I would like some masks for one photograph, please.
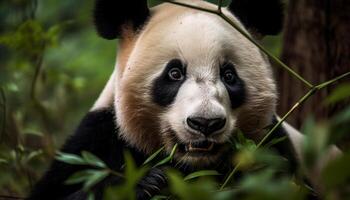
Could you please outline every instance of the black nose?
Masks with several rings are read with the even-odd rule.
[[[208,119],[200,117],[193,117],[191,118],[187,118],[187,123],[189,127],[195,130],[199,131],[205,135],[208,136],[216,131],[217,131],[223,128],[226,122],[226,119],[224,118],[220,118]]]

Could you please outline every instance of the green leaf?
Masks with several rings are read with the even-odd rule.
[[[300,190],[300,187],[297,187],[291,182],[289,177],[284,177],[276,178],[276,171],[269,169],[264,169],[266,170],[261,170],[255,173],[251,173],[242,179],[239,184],[240,188],[239,188],[241,195],[239,199],[267,200],[279,200],[283,195],[283,199],[289,200],[302,199],[304,195],[304,191]]]
[[[350,179],[350,152],[346,153],[340,157],[332,161],[326,166],[322,172],[321,176],[328,189],[339,186],[346,185]]]
[[[82,170],[84,171],[79,171],[70,176],[65,182],[65,184],[69,185],[81,183],[85,182],[93,172],[95,170]]]
[[[217,176],[221,174],[219,173],[215,170],[200,170],[202,171],[198,171],[190,174],[185,177],[184,180],[186,181],[196,178],[206,176]]]
[[[178,144],[175,144],[169,156],[165,158],[156,164],[154,167],[157,167],[165,164],[171,161],[172,160],[177,148]]]
[[[136,165],[130,153],[129,152],[125,152],[124,156],[125,158],[125,163],[126,167],[125,172],[126,181],[129,187],[133,189],[141,178],[145,175],[148,169],[145,167],[143,167],[139,169],[137,169]]]
[[[105,194],[104,199],[108,200],[123,199],[121,200],[128,199],[132,200],[136,199],[135,190],[136,187],[141,178],[145,175],[149,168],[145,167],[137,168],[135,163],[130,152],[125,151],[124,155],[125,165],[125,170],[124,172],[125,176],[125,180],[122,184],[115,187],[111,187],[106,190]]]
[[[62,152],[58,152],[58,155],[56,156],[56,160],[58,160],[65,163],[73,165],[87,165],[88,163],[83,159],[77,155],[73,154],[64,153]]]
[[[289,137],[287,136],[283,136],[285,137],[275,138],[270,141],[270,142],[265,145],[266,148],[270,148],[270,147],[279,143],[287,139]]]
[[[163,146],[150,156],[144,161],[143,165],[145,165],[149,163],[163,151],[165,147]]]
[[[233,138],[233,142],[236,150],[240,150],[244,148],[247,148],[252,150],[256,149],[256,143],[252,140],[245,137],[242,131],[238,130],[234,137]]]
[[[155,195],[155,196],[150,199],[152,200],[156,200],[169,199],[169,196],[161,195]]]
[[[95,170],[85,182],[83,188],[84,191],[89,191],[91,187],[92,187],[104,179],[109,175],[109,172],[105,170],[101,171],[99,171]]]
[[[340,101],[345,100],[345,99],[350,97],[350,83],[345,84],[340,85],[326,98],[325,103],[326,104],[331,104],[338,103]]]
[[[95,200],[95,198],[94,193],[90,192],[88,195],[87,200]]]
[[[0,164],[8,164],[8,161],[5,159],[0,158]]]
[[[191,183],[185,182],[181,175],[178,172],[174,171],[167,171],[167,176],[169,179],[171,194],[175,195],[176,197],[175,199],[189,200],[198,199],[204,200],[217,199],[214,197],[215,193],[214,192],[216,189],[214,185],[214,182],[209,180],[205,179]]]
[[[106,164],[104,162],[94,155],[88,152],[84,151],[83,150],[82,155],[83,159],[87,162],[86,163],[90,164],[90,165],[102,168],[106,168]]]
[[[41,150],[37,150],[39,151],[34,151],[29,154],[26,159],[26,162],[28,162],[37,157],[43,154],[43,151]]]
[[[343,110],[338,114],[336,115],[332,121],[334,125],[335,124],[343,123],[349,121],[350,121],[350,106],[349,106]]]

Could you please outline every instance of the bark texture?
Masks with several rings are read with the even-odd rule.
[[[283,43],[282,60],[307,80],[313,84],[317,84],[326,81],[344,73],[350,71],[350,0],[290,0],[288,8]],[[308,89],[304,84],[287,73],[284,69],[277,68],[277,74],[280,96],[278,112],[282,115],[287,112]],[[318,119],[325,119],[340,109],[342,105],[327,107],[322,104],[323,100],[329,93],[332,87],[330,87],[316,94],[290,117],[287,121],[299,128],[306,117],[312,114]]]

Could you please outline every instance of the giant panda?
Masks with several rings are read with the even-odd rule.
[[[146,0],[117,1],[113,0],[96,0],[94,14],[95,24],[99,35],[106,39],[119,38],[117,60],[114,71],[102,92],[92,108],[82,120],[76,131],[66,142],[60,151],[68,153],[79,154],[83,151],[89,151],[103,160],[112,169],[120,171],[123,165],[123,151],[129,150],[139,166],[152,153],[163,146],[168,153],[174,145],[179,144],[174,159],[183,163],[179,169],[185,173],[200,169],[227,170],[231,164],[228,142],[238,128],[250,138],[259,141],[267,132],[266,127],[277,122],[276,110],[277,98],[276,85],[268,59],[260,50],[240,33],[217,15],[169,3],[163,3],[150,9]],[[222,8],[222,12],[248,34],[257,40],[266,35],[278,34],[282,28],[283,14],[282,2],[278,0],[232,0],[228,7]],[[86,195],[81,189],[81,185],[65,185],[64,182],[69,176],[86,167],[70,165],[54,160],[52,165],[35,187],[28,199],[32,200],[53,199],[86,199]],[[285,123],[271,135],[270,139],[287,135],[289,139],[272,147],[295,164],[301,156],[300,149],[302,134]],[[146,199],[156,194],[167,183],[161,168],[153,168],[140,182],[135,191],[138,199]],[[122,181],[117,177],[109,177],[95,188],[96,198],[101,200],[104,187],[118,183]],[[200,0],[183,0],[182,2],[203,8],[217,9],[216,5]]]

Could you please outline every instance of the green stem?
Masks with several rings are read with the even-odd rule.
[[[42,71],[43,65],[43,54],[45,47],[43,47],[43,52],[40,54],[36,60],[35,69],[35,73],[32,81],[30,93],[32,100],[37,100],[36,90],[37,88],[38,81]]]
[[[0,136],[0,141],[2,140],[2,136],[5,134],[6,128],[6,124],[7,110],[6,103],[7,105],[6,95],[4,90],[1,86],[0,88],[0,92],[2,100],[2,101],[1,105],[2,103],[3,113],[3,117],[1,129]]]
[[[259,148],[267,139],[286,119],[287,118],[302,104],[315,93],[318,89],[317,88],[313,88],[307,92],[290,110],[277,122],[273,127],[264,137],[258,144],[256,148]]]
[[[235,173],[238,169],[241,163],[240,161],[230,173],[228,177],[227,177],[222,185],[221,184],[220,191],[223,190],[232,178]]]
[[[106,169],[109,173],[115,176],[122,177],[120,178],[125,178],[125,176],[121,173],[114,171],[110,169]]]
[[[337,77],[326,82],[320,84],[316,86],[317,90],[318,88],[319,90],[329,86],[330,85],[340,80],[341,79],[345,78],[345,77],[350,75],[350,72],[348,72],[344,74]]]
[[[215,10],[204,8],[198,7],[194,5],[186,4],[187,3],[178,2],[171,0],[163,0],[163,2],[171,3],[172,4],[185,7],[190,8],[197,10],[198,10],[214,14],[218,14],[218,12],[215,8]]]
[[[265,136],[259,143],[256,147],[256,149],[255,150],[259,148],[273,132],[274,131],[281,125],[286,118],[304,102],[318,90],[315,88],[313,88],[296,103],[281,119],[278,123],[274,125],[274,126]],[[237,170],[241,163],[239,162],[231,172],[224,182],[223,184],[220,188],[220,190],[224,189],[229,182],[230,181]]]
[[[221,13],[222,13],[222,8],[223,0],[218,0],[218,12]]]

